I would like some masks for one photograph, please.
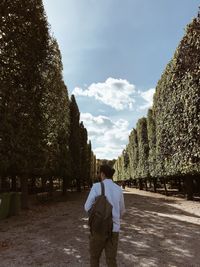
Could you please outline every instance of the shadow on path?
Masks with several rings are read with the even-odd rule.
[[[89,266],[88,239],[88,234],[87,219],[83,209],[84,202],[86,199],[86,193],[78,194],[74,193],[70,194],[69,201],[52,204],[46,207],[38,208],[20,216],[11,218],[6,221],[0,222],[0,242],[5,239],[9,244],[6,249],[0,249],[1,267],[20,266],[41,266],[48,267],[52,266],[59,267],[77,267],[81,266],[85,267]],[[200,217],[172,206],[176,204],[176,200],[165,199],[148,196],[144,196],[139,193],[125,194],[125,201],[127,211],[123,219],[118,252],[118,259],[119,267],[146,266],[146,267],[157,266],[161,267],[170,266],[200,266],[200,255],[199,251],[200,243]],[[101,260],[101,266],[106,266],[104,254]]]
[[[125,200],[127,204],[127,211],[122,223],[121,243],[119,247],[119,255],[124,259],[122,263],[126,266],[138,266],[200,266],[200,257],[199,253],[200,241],[200,217],[190,213],[183,211],[172,206],[177,201],[168,199],[157,198],[146,196],[142,196],[138,194],[125,194]],[[196,220],[196,224],[190,222]]]

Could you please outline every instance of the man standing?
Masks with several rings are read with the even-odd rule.
[[[112,178],[115,170],[111,168],[107,165],[101,165],[100,168],[100,176],[102,183],[103,181],[105,191],[105,195],[108,201],[112,206],[112,216],[113,224],[112,235],[103,235],[96,233],[92,233],[90,236],[90,240],[89,244],[90,250],[90,263],[91,267],[98,267],[102,251],[105,249],[106,260],[108,267],[117,267],[117,263],[116,261],[118,242],[120,226],[120,219],[125,211],[124,199],[122,189],[117,185],[113,182]],[[85,210],[88,212],[92,207],[95,202],[96,198],[101,195],[101,183],[95,183],[91,189],[89,195],[85,204]]]

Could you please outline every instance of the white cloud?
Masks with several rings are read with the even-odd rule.
[[[79,87],[75,88],[72,93],[76,96],[85,96],[90,98],[94,98],[102,103],[115,109],[119,111],[122,110],[133,110],[133,104],[138,109],[145,110],[152,106],[153,102],[153,96],[156,88],[151,88],[145,91],[137,90],[135,85],[128,82],[127,80],[111,78],[108,78],[105,82],[101,83],[94,83],[90,85],[87,89],[83,89]],[[140,103],[145,101],[145,103],[143,104]],[[137,98],[137,103],[136,101]]]
[[[87,113],[81,113],[81,119],[86,127],[88,131],[89,137],[91,140],[93,145],[93,149],[98,158],[103,158],[110,159],[117,158],[121,153],[128,141],[128,137],[130,132],[128,128],[129,126],[129,122],[123,119],[119,119],[114,121],[107,117],[102,115],[96,116],[91,115],[93,114]]]
[[[128,109],[132,110],[135,99],[134,100],[133,95],[135,92],[135,87],[132,83],[131,85],[127,80],[120,79],[108,78],[105,82],[101,83],[94,83],[89,86],[88,89],[84,89],[77,87],[73,90],[72,94],[76,96],[82,96],[93,97],[103,103],[117,110],[121,110]]]
[[[122,153],[123,147],[122,148],[120,147],[115,147],[113,148],[109,146],[105,146],[103,147],[98,147],[93,150],[98,159],[112,159],[116,158],[116,160],[118,156]]]
[[[87,88],[84,89],[76,87],[73,92],[76,96],[86,96],[85,103],[88,104],[87,113],[81,113],[81,119],[88,131],[89,138],[92,142],[93,150],[97,157],[98,158],[103,158],[110,159],[117,158],[128,143],[128,138],[130,131],[129,123],[134,126],[133,122],[137,122],[137,113],[139,110],[139,115],[138,120],[141,116],[141,111],[145,115],[146,109],[152,106],[155,89],[151,88],[145,91],[138,90],[134,85],[125,80],[109,78],[103,83],[93,83]],[[118,112],[112,112],[112,115],[108,113],[108,109],[104,106],[98,108],[98,111],[94,109],[96,103],[89,98],[93,98],[117,110]],[[132,112],[133,104],[136,112]],[[100,115],[92,115],[93,111],[97,114],[102,114]],[[119,112],[121,109],[124,112]]]
[[[150,88],[149,90],[145,91],[140,91],[138,92],[139,94],[146,102],[144,105],[140,106],[140,109],[146,109],[150,108],[153,104],[153,96],[155,92],[155,88]]]

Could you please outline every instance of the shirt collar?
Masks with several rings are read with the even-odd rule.
[[[107,181],[111,181],[113,180],[109,178],[105,178],[104,181],[106,180]]]

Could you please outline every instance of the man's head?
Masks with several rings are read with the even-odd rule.
[[[100,174],[101,180],[104,180],[106,178],[112,179],[113,176],[115,172],[115,170],[108,165],[104,164],[106,165],[101,165],[100,168]]]

